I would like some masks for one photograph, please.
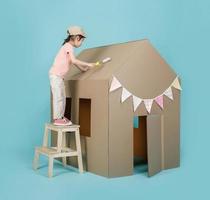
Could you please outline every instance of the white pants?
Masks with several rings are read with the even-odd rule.
[[[56,75],[50,74],[49,76],[51,89],[52,93],[53,107],[53,119],[59,119],[63,117],[64,117],[65,110],[66,104],[66,99],[65,86],[64,81],[62,77]]]

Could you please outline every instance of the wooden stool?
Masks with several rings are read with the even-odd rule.
[[[66,157],[75,156],[77,156],[78,162],[79,172],[82,173],[83,171],[82,155],[81,150],[80,136],[79,129],[79,125],[62,126],[58,126],[49,123],[45,124],[45,130],[43,140],[43,145],[40,147],[36,147],[35,150],[35,154],[33,164],[34,171],[38,168],[39,155],[42,154],[48,156],[49,160],[48,173],[48,177],[52,177],[53,175],[53,159],[56,158],[61,157],[62,159],[63,166],[66,166]],[[76,150],[71,149],[66,146],[66,133],[68,133],[69,132],[74,132],[75,134],[76,146]],[[57,133],[57,146],[55,147],[49,147],[48,144],[48,136],[49,130],[56,131]]]

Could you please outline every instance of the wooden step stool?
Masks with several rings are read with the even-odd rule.
[[[81,150],[80,136],[79,129],[80,125],[61,126],[57,126],[50,123],[46,123],[48,124],[45,124],[45,130],[43,140],[43,145],[40,147],[36,147],[35,150],[35,154],[33,164],[34,171],[38,168],[39,155],[42,154],[48,156],[49,160],[48,173],[48,177],[52,177],[53,175],[53,159],[61,157],[62,158],[62,162],[64,167],[66,166],[66,157],[75,156],[77,156],[78,162],[79,172],[82,173],[83,171],[82,155]],[[76,150],[71,149],[66,146],[66,133],[70,133],[74,132],[75,134],[76,146]],[[50,130],[58,132],[57,133],[57,146],[55,147],[49,147],[48,144],[48,134]]]

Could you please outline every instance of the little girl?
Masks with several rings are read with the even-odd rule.
[[[75,47],[77,48],[81,46],[85,38],[86,38],[85,33],[81,27],[76,26],[72,26],[67,31],[68,35],[59,51],[56,56],[53,64],[49,71],[49,75],[50,83],[53,99],[53,123],[56,125],[71,125],[72,123],[70,120],[65,117],[64,116],[65,109],[66,105],[66,98],[64,81],[64,77],[66,74],[70,69],[70,65],[73,64],[77,66],[81,71],[86,71],[94,67],[96,63],[89,63],[81,61],[76,58],[75,59],[73,48]]]

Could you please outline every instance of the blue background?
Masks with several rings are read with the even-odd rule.
[[[1,127],[0,152],[1,157],[0,170],[0,198],[5,199],[69,199],[145,199],[169,199],[174,200],[187,198],[192,199],[210,199],[209,189],[210,169],[210,157],[209,152],[210,136],[209,101],[210,93],[209,89],[210,45],[210,1],[206,0],[132,0],[126,1],[112,0],[100,1],[62,0],[58,1],[54,0],[8,0],[0,2],[0,64],[1,68],[0,89],[0,123]],[[81,175],[72,171],[66,170],[56,163],[54,172],[59,175],[52,179],[46,178],[46,166],[38,172],[34,172],[31,167],[35,145],[41,145],[44,123],[49,120],[50,111],[48,71],[58,50],[66,35],[67,26],[76,24],[83,26],[87,33],[88,37],[83,47],[76,52],[78,53],[85,48],[139,39],[148,38],[182,79],[181,128],[181,164],[180,168],[164,171],[154,177],[148,178],[145,173],[136,173],[132,176],[113,179],[108,179],[89,173]],[[43,162],[47,165],[47,160],[43,158]]]

